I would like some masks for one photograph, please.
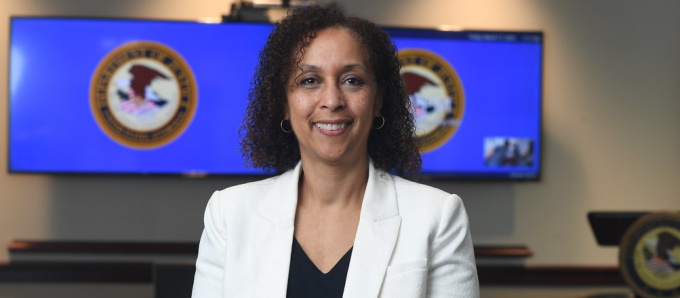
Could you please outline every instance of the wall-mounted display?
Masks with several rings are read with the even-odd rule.
[[[232,22],[219,24],[152,20],[35,17],[12,17],[10,29],[9,99],[9,172],[14,173],[177,174],[182,175],[272,175],[257,169],[246,168],[240,152],[238,130],[245,110],[250,83],[258,57],[273,24]],[[446,31],[408,28],[386,28],[398,48],[406,91],[410,98],[423,158],[423,177],[535,180],[539,178],[541,166],[541,121],[543,34],[538,32]]]

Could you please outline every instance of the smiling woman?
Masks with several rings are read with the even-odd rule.
[[[368,68],[363,48],[346,28],[327,28],[319,31],[306,49],[303,57],[291,77],[290,85],[287,91],[287,108],[284,115],[284,120],[289,120],[299,144],[301,159],[316,164],[328,163],[339,164],[364,164],[364,169],[368,160],[367,142],[374,118],[378,117],[382,100],[373,73]]]
[[[370,131],[368,142],[368,154],[377,167],[387,171],[392,171],[407,177],[416,177],[421,169],[421,160],[417,143],[413,137],[415,129],[409,103],[399,71],[400,67],[396,48],[385,32],[373,24],[362,19],[346,16],[337,10],[312,6],[292,12],[295,17],[289,17],[278,23],[260,54],[260,59],[252,83],[253,89],[249,96],[250,101],[240,133],[242,138],[242,151],[247,162],[254,167],[274,170],[282,172],[293,168],[301,158],[296,135],[283,132],[281,126],[287,131],[290,127],[287,122],[282,123],[288,105],[287,94],[297,75],[306,70],[301,63],[309,51],[308,47],[316,38],[319,30],[332,28],[337,29],[345,29],[353,38],[353,44],[358,44],[363,54],[363,58],[356,62],[366,68],[364,72],[373,76],[377,89],[381,91],[382,105],[375,126],[382,129]],[[340,43],[333,51],[344,49],[345,45]],[[349,83],[360,83],[350,79]]]
[[[375,25],[362,19],[346,16],[337,9],[309,6],[294,11],[276,25],[261,53],[241,133],[243,154],[253,166],[284,171],[281,175],[215,192],[206,209],[204,231],[201,239],[193,292],[196,297],[479,297],[479,289],[467,216],[460,198],[437,189],[406,180],[389,172],[413,178],[420,169],[420,160],[408,98],[405,93],[395,47],[384,32]]]

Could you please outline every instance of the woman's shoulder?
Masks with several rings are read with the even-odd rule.
[[[468,220],[464,205],[460,197],[435,187],[393,176],[399,213],[402,219],[402,224],[410,230],[417,231],[423,231],[428,230],[430,235],[434,235],[440,233],[445,227],[456,226],[468,226]]]
[[[281,180],[282,175],[278,175],[276,176],[270,177],[260,180],[230,186],[215,192],[222,198],[226,198],[234,200],[240,198],[257,197],[269,192],[276,186],[278,181]]]
[[[412,193],[421,194],[425,197],[430,198],[437,200],[446,200],[452,198],[460,199],[457,195],[449,193],[445,191],[435,187],[406,179],[395,175],[390,175],[392,176],[398,193]]]
[[[269,199],[273,196],[281,195],[283,193],[287,193],[286,189],[289,187],[287,181],[291,179],[289,171],[284,174],[266,178],[261,180],[243,183],[227,187],[221,190],[215,191],[210,201],[219,201],[219,205],[224,207],[229,206],[235,207],[235,205],[254,205],[258,202]]]
[[[457,209],[463,205],[461,198],[459,196],[429,185],[424,184],[405,179],[396,175],[392,175],[400,207],[400,209],[405,209],[401,207],[414,208],[425,208],[439,210],[443,210],[440,208],[450,208]]]

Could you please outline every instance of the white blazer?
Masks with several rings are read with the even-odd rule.
[[[344,297],[479,297],[479,287],[467,216],[460,198],[432,187],[412,182],[376,169],[370,162],[369,175],[344,290]],[[244,297],[285,297],[286,294],[298,193],[298,183],[301,167],[299,162],[295,169],[276,177],[232,187],[214,193],[207,205],[204,221],[205,227],[201,238],[193,289],[193,297],[201,298]]]

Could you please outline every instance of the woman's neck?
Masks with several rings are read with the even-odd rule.
[[[320,208],[333,207],[337,208],[356,207],[360,208],[363,198],[368,178],[368,157],[356,162],[339,165],[331,165],[323,163],[302,162],[302,172],[299,184],[299,206],[303,206]]]

